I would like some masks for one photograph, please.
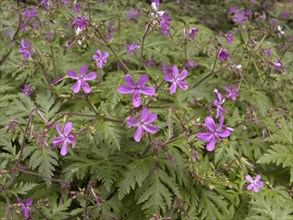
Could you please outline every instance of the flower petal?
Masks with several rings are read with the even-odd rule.
[[[97,72],[92,72],[83,77],[83,80],[87,81],[88,80],[92,80],[96,79],[97,74],[95,73]]]
[[[127,120],[127,124],[130,126],[135,126],[135,127],[139,125],[139,123],[136,119],[132,118],[131,118]]]
[[[170,88],[170,94],[172,94],[176,93],[177,86],[176,82],[173,82]]]
[[[172,69],[173,73],[174,76],[177,77],[179,75],[178,68],[175,64]]]
[[[253,191],[255,192],[259,192],[259,188],[257,186],[253,186]]]
[[[172,82],[174,81],[174,77],[173,74],[169,73],[167,73],[166,75],[165,73],[164,79],[165,81]]]
[[[247,176],[245,177],[248,182],[252,183],[253,182],[253,178],[249,175],[245,175]]]
[[[141,105],[142,101],[139,93],[137,91],[135,92],[134,93],[132,98],[133,106],[135,107],[139,107]]]
[[[140,142],[144,129],[140,126],[139,126],[136,131],[134,135],[134,139],[136,142]]]
[[[126,74],[125,77],[125,81],[129,87],[134,88],[135,86],[135,84],[131,75],[130,74]]]
[[[157,119],[157,114],[153,112],[151,113],[150,113],[144,121],[144,124],[149,124],[153,122]]]
[[[75,137],[73,135],[69,135],[67,138],[68,143],[72,143],[71,144],[75,143]]]
[[[220,132],[216,132],[216,134],[220,137],[221,137],[225,138],[230,136],[231,132],[227,129],[224,130]]]
[[[84,82],[86,81],[81,81],[81,86],[85,94],[86,92],[87,94],[91,92],[91,88],[88,83]]]
[[[85,75],[88,70],[88,65],[83,65],[80,69],[80,76],[83,77]]]
[[[224,117],[223,114],[220,118],[218,128],[217,126],[217,131],[220,131],[223,125],[224,121]]]
[[[143,125],[143,128],[148,132],[154,134],[158,131],[158,126],[147,125]]]
[[[186,78],[188,75],[188,71],[184,69],[181,73],[179,77],[178,78],[182,80]]]
[[[253,186],[253,184],[248,184],[250,185],[247,185],[246,189],[250,191],[252,190]]]
[[[185,81],[181,80],[179,82],[178,80],[178,85],[181,89],[186,90],[188,89],[188,85]]]
[[[60,137],[59,138],[55,138],[53,139],[53,143],[54,147],[56,147],[64,142],[64,138]]]
[[[140,78],[137,84],[137,87],[140,88],[144,86],[148,81],[149,78],[147,74],[143,74]]]
[[[63,157],[64,156],[66,155],[68,151],[67,146],[67,141],[64,141],[64,142],[61,149],[60,153]]]
[[[205,122],[206,126],[210,131],[214,132],[216,130],[216,126],[214,121],[212,117],[206,117]]]
[[[263,187],[264,185],[265,184],[261,181],[260,181],[255,184],[259,187]]]
[[[215,147],[216,141],[216,137],[212,137],[212,138],[208,144],[206,145],[206,149],[209,151],[213,151]]]
[[[65,126],[64,131],[65,136],[68,136],[72,129],[72,122],[67,122]]]
[[[109,56],[109,52],[105,52],[103,56],[103,59],[105,59]]]
[[[25,202],[26,205],[29,206],[33,203],[33,200],[30,198],[28,198]]]
[[[148,115],[148,109],[147,108],[143,108],[140,114],[141,123],[142,122],[143,122],[147,119]]]
[[[257,182],[261,179],[261,175],[257,175],[255,178],[255,182]]]
[[[143,87],[145,88],[140,88],[138,91],[143,94],[149,96],[153,96],[155,93],[156,92],[154,88],[152,87]]]
[[[199,141],[207,141],[212,140],[210,139],[214,136],[210,133],[200,133],[197,138],[198,138]]]
[[[134,89],[128,86],[123,85],[118,87],[118,92],[121,94],[130,94],[134,92]]]
[[[58,133],[62,138],[63,136],[63,134],[58,122],[57,122],[55,126]]]
[[[81,81],[79,79],[74,85],[72,88],[72,90],[74,93],[78,93],[80,90],[81,85]]]

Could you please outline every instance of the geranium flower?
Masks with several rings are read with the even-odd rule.
[[[179,76],[178,68],[175,64],[172,69],[172,73],[169,73],[165,74],[164,80],[168,82],[171,82],[172,84],[170,88],[170,93],[173,94],[175,93],[177,89],[177,84],[181,89],[186,90],[188,89],[188,85],[184,80],[188,75],[188,71],[184,69]]]
[[[232,43],[234,41],[233,37],[233,33],[232,32],[228,32],[230,33],[225,34],[225,37],[228,44]]]
[[[88,72],[88,67],[87,65],[83,65],[80,69],[80,75],[79,75],[72,70],[70,70],[65,74],[68,76],[73,79],[77,80],[77,81],[72,88],[72,90],[74,93],[78,93],[80,90],[81,87],[85,93],[89,93],[91,92],[91,88],[86,81],[93,80],[96,78],[96,72],[92,72],[86,75],[87,70]]]
[[[63,133],[58,123],[56,123],[56,129],[60,137],[57,137],[53,139],[53,143],[54,147],[58,147],[57,146],[62,144],[61,150],[60,153],[63,157],[64,156],[66,155],[68,151],[67,146],[68,143],[73,144],[75,143],[75,137],[72,135],[70,135],[72,128],[72,122],[67,122],[66,124]]]
[[[261,176],[262,175],[257,175],[253,181],[253,178],[249,175],[247,175],[246,178],[247,181],[251,183],[248,185],[247,186],[247,190],[257,192],[259,192],[259,188],[263,187],[264,185],[264,184],[261,180],[260,182]]]
[[[31,208],[29,207],[33,202],[34,201],[30,198],[24,201],[24,202],[19,198],[17,198],[18,203],[21,204],[22,207],[21,208],[22,213],[24,218],[26,218],[26,219],[30,217],[30,214]]]
[[[35,7],[34,7],[31,9],[27,8],[23,14],[23,17],[27,18],[28,21],[32,21],[33,17],[37,17],[39,16],[37,12]]]
[[[34,51],[30,49],[30,43],[29,41],[25,42],[23,38],[21,41],[21,48],[19,49],[19,53],[23,54],[23,56],[24,60],[28,60],[29,58],[29,56],[31,56],[35,54],[35,52]]]
[[[27,96],[29,96],[33,93],[33,89],[27,84],[26,85],[25,83],[24,88],[21,89],[22,93]]]
[[[129,53],[133,55],[135,54],[136,49],[140,48],[140,46],[135,43],[130,44],[126,43],[126,47],[128,52]]]
[[[248,20],[248,18],[245,14],[245,11],[240,12],[236,11],[234,17],[233,16],[233,21],[239,25],[243,25],[244,22]]]
[[[218,127],[216,127],[215,123],[212,117],[206,117],[205,122],[206,126],[210,132],[204,133],[200,133],[198,136],[198,140],[201,141],[208,141],[206,148],[209,151],[213,151],[215,147],[216,143],[216,141],[218,138],[221,142],[221,138],[225,138],[230,136],[231,132],[233,130],[232,128],[228,128],[223,130],[222,128],[224,120],[224,119],[223,115],[220,119],[220,121]]]
[[[238,90],[238,86],[236,85],[232,88],[231,88],[228,86],[225,87],[225,89],[228,93],[227,95],[226,93],[226,98],[230,98],[231,96],[231,98],[234,102],[239,94],[240,94]]]
[[[156,92],[154,88],[152,87],[144,87],[147,82],[148,82],[148,76],[147,74],[143,74],[140,78],[138,82],[139,83],[134,83],[132,76],[130,74],[126,74],[125,77],[125,82],[128,84],[126,85],[119,86],[118,91],[119,93],[124,94],[129,94],[133,93],[132,101],[134,107],[138,107],[140,106],[142,102],[141,99],[140,94],[143,94],[149,96],[153,96],[155,93]]]
[[[103,55],[102,52],[99,50],[96,51],[97,54],[92,57],[97,63],[98,68],[103,68],[103,67],[107,62],[107,57],[109,56],[109,52],[105,52]]]
[[[88,21],[86,17],[82,16],[77,16],[77,19],[72,22],[70,26],[74,25],[75,27],[76,25],[75,30],[77,36],[83,29],[85,29],[88,25]]]
[[[219,90],[215,89],[214,92],[214,94],[215,92],[218,98],[218,100],[214,100],[214,103],[213,103],[217,108],[216,119],[222,116],[224,111],[225,113],[226,111],[222,106],[225,101],[226,100],[222,98],[222,94],[217,91]]]
[[[193,40],[195,38],[196,34],[199,30],[198,28],[191,28],[189,31],[189,35]]]
[[[157,119],[157,117],[156,113],[152,112],[153,113],[148,114],[148,110],[147,108],[143,108],[140,115],[140,121],[134,118],[131,118],[127,120],[127,125],[128,123],[129,127],[138,127],[134,135],[134,139],[136,142],[140,142],[141,138],[145,132],[148,132],[154,134],[158,131],[158,127],[157,126],[153,126],[152,123],[153,122]]]
[[[224,61],[228,59],[230,57],[227,50],[225,49],[221,49],[218,55],[219,60],[223,62]]]

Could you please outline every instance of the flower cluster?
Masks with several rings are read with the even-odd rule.
[[[28,60],[30,55],[31,56],[32,56],[36,53],[31,49],[30,48],[30,43],[29,41],[25,41],[23,38],[21,41],[21,48],[19,49],[19,53],[23,54],[23,56],[24,60]]]

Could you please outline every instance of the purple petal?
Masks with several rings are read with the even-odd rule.
[[[86,92],[87,94],[91,92],[91,88],[88,83],[84,82],[86,81],[81,81],[81,86],[85,94]]]
[[[188,89],[188,85],[185,81],[181,80],[182,81],[178,81],[178,85],[181,89],[186,90]]]
[[[132,98],[133,106],[135,107],[139,107],[141,104],[142,103],[140,95],[137,91],[135,91]]]
[[[81,81],[79,80],[77,80],[77,81],[72,88],[72,90],[74,93],[78,93],[80,90],[81,85]]]
[[[148,132],[154,134],[158,131],[158,126],[147,125],[143,125],[143,128]]]
[[[247,190],[251,191],[253,187],[253,184],[248,184],[250,185],[247,185],[246,189],[247,187]]]
[[[63,134],[60,127],[58,121],[55,126],[58,133],[62,138],[63,136]]]
[[[69,132],[70,133],[72,129],[72,122],[67,122],[65,126],[64,131],[65,136],[68,136]]]
[[[263,187],[264,185],[264,183],[260,181],[255,184],[259,187]]]
[[[27,49],[21,48],[19,49],[19,53],[23,53],[27,51],[25,50]]]
[[[84,77],[84,76],[88,70],[88,65],[83,65],[80,69],[80,76],[83,77]]]
[[[69,135],[67,138],[67,141],[72,144],[75,143],[75,137],[73,135]]]
[[[261,179],[261,175],[257,175],[255,178],[255,182],[257,182]]]
[[[101,59],[100,58],[100,57],[96,55],[93,55],[92,59],[96,61]]]
[[[229,137],[231,132],[230,131],[226,129],[226,130],[220,132],[216,132],[216,134],[220,137],[224,138]]]
[[[216,126],[214,121],[212,117],[206,117],[205,122],[206,126],[210,131],[214,132],[216,130]]]
[[[148,77],[149,78],[147,74],[143,74],[140,78],[137,84],[137,87],[140,88],[144,86],[148,81]]]
[[[25,42],[23,38],[21,41],[21,45],[24,49],[25,47]]]
[[[214,136],[210,133],[200,133],[198,136],[198,140],[203,141],[208,141]]]
[[[77,79],[75,80],[79,79],[78,73],[77,75],[73,70],[69,70],[66,74],[68,76],[73,79]]]
[[[183,80],[184,79],[188,76],[188,71],[184,69],[181,73],[179,77],[179,79]]]
[[[225,89],[227,92],[231,92],[231,88],[228,86],[226,86]]]
[[[178,68],[175,64],[172,69],[173,73],[174,76],[177,77],[179,75]]]
[[[67,141],[64,141],[64,142],[61,149],[60,153],[63,157],[64,156],[66,155],[68,151],[67,146]]]
[[[154,88],[152,87],[143,87],[145,88],[140,88],[138,91],[143,94],[149,96],[153,96],[155,93],[156,92]]]
[[[223,114],[220,118],[218,127],[217,128],[218,131],[221,130],[222,127],[224,122],[224,117]]]
[[[136,142],[140,142],[144,129],[140,126],[139,126],[136,131],[134,135],[134,139]]]
[[[206,146],[206,149],[209,151],[213,151],[215,147],[216,141],[216,137],[213,137],[210,141]]]
[[[259,188],[257,186],[253,186],[253,191],[255,192],[259,192]]]
[[[253,182],[253,178],[249,175],[245,175],[247,176],[245,177],[248,182],[252,183]]]
[[[96,72],[92,72],[83,77],[83,80],[87,81],[88,80],[92,80],[96,79],[96,75],[97,77]]]
[[[125,77],[125,81],[129,87],[134,88],[135,86],[135,84],[131,75],[130,74],[126,74]]]
[[[173,74],[169,73],[167,73],[166,75],[165,73],[164,79],[165,81],[172,82],[174,81],[174,77]]]
[[[176,93],[177,86],[176,82],[173,82],[170,88],[170,94],[172,94]]]
[[[144,124],[149,124],[153,122],[157,119],[157,114],[153,112],[151,113],[150,113],[144,121]]]
[[[118,87],[118,92],[121,94],[130,94],[134,92],[134,89],[128,86],[123,85]]]
[[[99,50],[97,50],[96,52],[100,58],[101,56],[102,58],[102,52]]]
[[[25,202],[26,205],[29,206],[33,203],[33,200],[30,198],[28,198]]]
[[[148,109],[147,108],[143,108],[141,112],[140,117],[141,122],[143,122],[147,119],[148,115]]]
[[[109,52],[105,52],[103,56],[103,59],[105,59],[109,56]]]
[[[55,138],[53,139],[53,143],[54,147],[55,147],[63,143],[64,142],[64,138],[60,137],[59,138]]]
[[[23,204],[22,200],[19,198],[17,198],[18,203]]]
[[[139,123],[136,119],[132,118],[127,120],[127,124],[130,126],[134,126],[135,127],[139,125]]]

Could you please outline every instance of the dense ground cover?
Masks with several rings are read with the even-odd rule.
[[[254,219],[259,220],[274,219],[293,219],[293,202],[292,79],[293,36],[292,31],[292,1],[230,0],[166,1],[104,0],[71,1],[67,0],[17,1],[1,1],[0,104],[0,216],[4,219],[154,219]]]

